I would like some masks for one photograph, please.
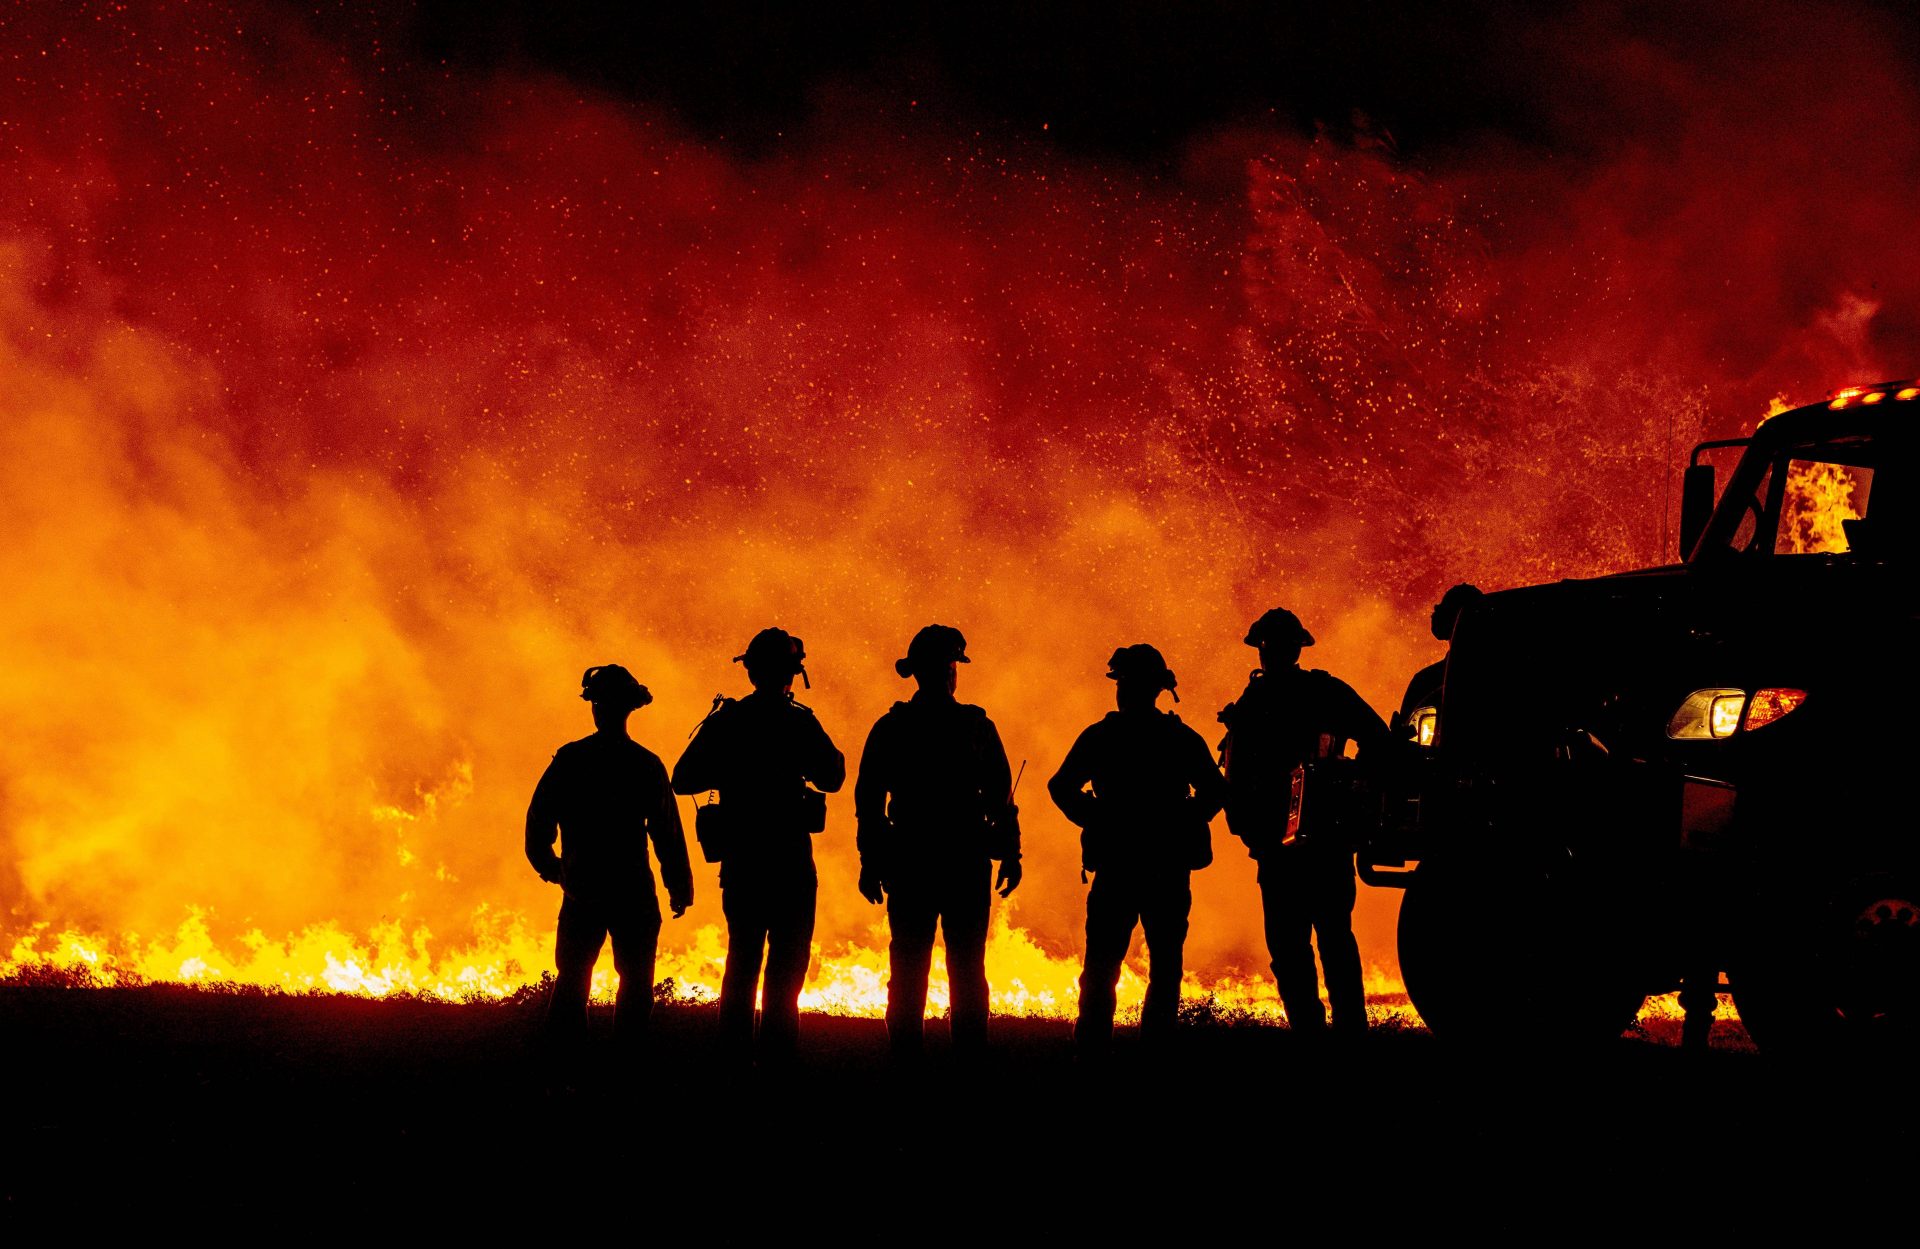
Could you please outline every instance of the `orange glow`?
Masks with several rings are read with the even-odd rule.
[[[1441,651],[1424,622],[1447,584],[1512,587],[1663,560],[1660,478],[1721,412],[1758,410],[1755,376],[1795,394],[1869,366],[1870,279],[1900,266],[1863,260],[1818,291],[1731,247],[1785,230],[1701,231],[1688,184],[1758,208],[1797,185],[1712,129],[1684,149],[1726,166],[1679,182],[1661,170],[1455,167],[1281,129],[1198,141],[1180,173],[1132,169],[852,105],[751,158],[645,107],[573,84],[342,52],[286,7],[207,4],[62,27],[55,4],[7,14],[12,44],[35,52],[0,88],[0,581],[0,975],[63,967],[102,977],[451,998],[508,996],[549,970],[556,895],[520,857],[520,819],[552,749],[589,730],[574,682],[589,663],[626,663],[656,695],[632,731],[670,762],[716,692],[743,689],[732,655],[768,623],[806,637],[814,687],[800,692],[849,756],[904,686],[890,666],[920,624],[957,623],[971,643],[960,694],[992,713],[1015,761],[1027,759],[1025,884],[996,910],[988,971],[1000,1009],[1063,1013],[1073,1001],[1085,912],[1077,836],[1039,792],[1076,733],[1113,706],[1103,662],[1118,644],[1153,641],[1181,674],[1181,714],[1207,736],[1257,660],[1239,638],[1267,607],[1291,606],[1321,639],[1305,660],[1340,674],[1383,711]],[[836,795],[816,848],[822,891],[809,1004],[872,1014],[884,979],[885,918],[857,896],[851,797]],[[1272,1009],[1254,867],[1219,823],[1215,865],[1195,877],[1189,994]],[[694,910],[663,928],[659,974],[696,997],[717,987],[723,932],[715,869],[698,863]],[[1396,891],[1362,889],[1355,920],[1373,991],[1394,1002]],[[1873,259],[1868,232],[1842,229],[1834,196],[1809,193],[1779,219]],[[1722,277],[1797,292],[1790,312],[1740,298],[1730,320]],[[1729,342],[1774,344],[1723,369]],[[1649,231],[1669,237],[1660,265],[1643,260]]]
[[[1744,727],[1749,730],[1754,730],[1777,721],[1801,706],[1807,697],[1806,691],[1788,688],[1764,688],[1755,693],[1749,703],[1745,716]]]
[[[1895,396],[1896,400],[1907,401],[1920,397],[1920,387],[1907,387],[1898,391]]]
[[[1886,397],[1885,392],[1879,391],[1873,391],[1865,395],[1861,400],[1862,404],[1871,405],[1882,402]]]

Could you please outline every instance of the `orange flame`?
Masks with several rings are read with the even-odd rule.
[[[1848,551],[1850,544],[1843,525],[1865,516],[1870,479],[1866,471],[1831,462],[1794,460],[1789,463],[1783,500],[1779,544],[1782,553],[1813,554]]]
[[[204,914],[195,912],[168,936],[143,939],[134,933],[117,940],[36,924],[16,939],[0,965],[0,981],[52,970],[83,983],[106,988],[158,982],[206,986],[240,985],[294,993],[327,992],[370,996],[415,995],[455,1001],[499,999],[537,982],[550,963],[551,933],[516,916],[481,914],[472,918],[479,942],[437,954],[430,930],[386,924],[359,940],[330,925],[316,925],[280,942],[253,931],[241,937],[239,950],[220,947],[212,938]],[[1071,1019],[1078,1004],[1078,965],[1048,954],[1001,917],[988,938],[995,1013]],[[829,954],[817,944],[801,1007],[828,1014],[879,1017],[886,1011],[885,931],[877,931],[869,943]],[[664,953],[655,974],[683,1001],[715,1000],[725,963],[725,934],[718,925],[704,925],[682,947]],[[1286,1017],[1270,980],[1226,977],[1204,983],[1191,972],[1183,978],[1182,997],[1237,1016],[1282,1023]],[[1398,980],[1372,966],[1365,980],[1375,1020],[1414,1021]],[[1146,980],[1133,967],[1125,967],[1118,987],[1122,1014],[1139,1011]],[[948,1007],[943,953],[937,949],[928,1003],[936,1015]],[[605,959],[593,978],[594,997],[610,1001],[618,982]]]

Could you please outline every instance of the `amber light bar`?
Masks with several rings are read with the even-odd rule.
[[[1911,401],[1920,397],[1920,385],[1913,379],[1847,387],[1834,392],[1829,396],[1828,407],[1833,410],[1841,410],[1855,405],[1866,406],[1879,404],[1890,397],[1896,401]]]

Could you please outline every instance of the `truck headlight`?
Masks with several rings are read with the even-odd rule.
[[[1710,688],[1693,691],[1673,715],[1667,727],[1667,736],[1677,740],[1702,740],[1726,738],[1741,730],[1752,731],[1781,719],[1802,705],[1808,696],[1806,691],[1792,688],[1769,687],[1756,690],[1750,697],[1744,689]]]
[[[1409,715],[1409,722],[1413,730],[1413,738],[1416,744],[1422,747],[1431,747],[1434,740],[1437,723],[1437,708],[1430,706],[1423,706],[1413,709]]]
[[[1706,688],[1692,692],[1671,718],[1667,727],[1667,737],[1677,740],[1704,740],[1730,737],[1738,729],[1747,698],[1745,690],[1729,688]]]

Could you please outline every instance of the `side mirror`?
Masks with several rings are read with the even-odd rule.
[[[1711,464],[1692,464],[1684,471],[1679,528],[1679,558],[1684,561],[1697,544],[1711,517],[1715,501],[1715,470]]]

